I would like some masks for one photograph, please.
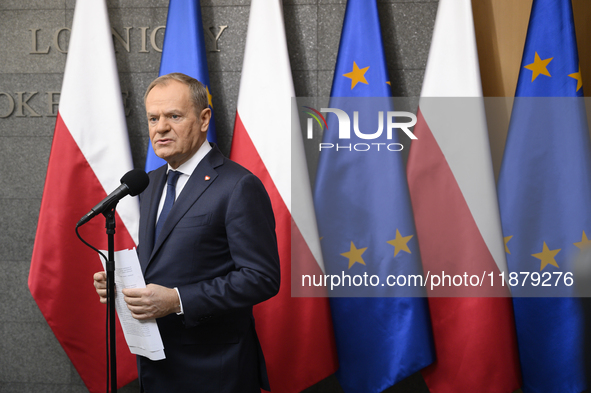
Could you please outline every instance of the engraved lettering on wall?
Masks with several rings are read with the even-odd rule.
[[[0,118],[17,117],[56,117],[58,110],[60,92],[55,90],[39,93],[38,91],[26,92],[4,92],[0,91]],[[129,103],[129,91],[122,91],[122,98],[124,106],[125,115],[129,116],[131,112],[131,107]]]
[[[218,26],[219,30],[217,34],[213,34],[213,28],[214,30],[215,26],[211,26],[207,29],[205,29],[205,30],[213,40],[214,48],[209,52],[220,52],[220,50],[218,47],[218,41],[220,37],[225,30],[228,26],[226,25],[222,25],[224,26]]]
[[[132,27],[134,26],[127,26],[123,27],[111,28],[116,53],[124,51],[128,53],[134,52],[141,53],[150,53],[151,50],[157,52],[162,52],[162,46],[164,35],[165,26],[158,26],[152,29],[148,26]],[[66,54],[71,30],[69,27],[62,27],[51,30],[32,27],[27,30],[30,32],[30,40],[29,54],[36,55],[43,55],[52,53],[52,49],[61,53]],[[227,25],[211,26],[204,29],[205,34],[209,37],[213,47],[209,52],[220,52],[219,45],[219,40],[223,33],[228,28],[228,24]],[[51,40],[51,44],[40,46],[40,42],[47,42]]]

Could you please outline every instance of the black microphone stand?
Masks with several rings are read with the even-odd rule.
[[[109,376],[110,376],[111,393],[117,392],[116,344],[116,338],[115,275],[114,245],[115,223],[115,209],[119,200],[129,194],[132,196],[138,195],[149,185],[149,177],[143,170],[135,169],[126,173],[121,179],[121,185],[104,199],[77,222],[75,230],[78,237],[83,243],[101,255],[105,261],[107,284],[107,325],[106,330],[107,336],[106,340],[107,348],[107,391],[109,391]],[[103,253],[87,242],[80,236],[78,228],[86,223],[100,212],[105,216],[106,222],[105,226],[108,239],[108,259]],[[111,371],[109,375],[109,366]]]
[[[111,392],[115,393],[117,390],[117,378],[116,355],[116,329],[115,306],[115,269],[114,250],[115,218],[115,208],[118,201],[115,201],[112,205],[102,213],[105,217],[105,222],[106,232],[108,239],[108,260],[106,263],[107,285],[107,309],[108,321],[109,357],[111,381]]]

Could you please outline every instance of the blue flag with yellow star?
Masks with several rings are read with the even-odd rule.
[[[175,72],[183,73],[200,81],[206,88],[208,92],[209,103],[212,114],[207,135],[208,142],[216,142],[214,112],[211,102],[211,94],[207,63],[203,29],[201,9],[199,0],[170,0],[160,66],[159,76]],[[167,163],[155,154],[151,145],[149,143],[145,167],[146,173]]]
[[[344,392],[380,392],[433,362],[434,355],[427,302],[420,284],[408,282],[409,276],[421,277],[422,269],[403,162],[402,149],[396,130],[391,130],[391,123],[408,122],[408,118],[393,117],[390,86],[383,48],[376,1],[349,0],[347,4],[329,106],[320,110],[327,113],[327,125],[320,148],[314,200],[326,273],[331,276],[330,300],[340,368],[336,374]]]
[[[583,247],[591,230],[591,152],[582,94],[582,87],[571,2],[570,0],[534,0],[532,8],[509,130],[500,174],[498,191],[503,231],[505,237],[508,267],[511,273],[509,283],[512,288],[524,392],[582,392],[586,387],[583,365],[583,319],[579,299],[568,297],[575,295],[572,276],[574,259]]]

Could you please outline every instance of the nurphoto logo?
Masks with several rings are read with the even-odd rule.
[[[347,151],[361,151],[378,150],[401,151],[403,147],[402,143],[393,142],[394,129],[400,129],[411,139],[418,139],[410,129],[416,124],[417,118],[413,113],[404,111],[377,111],[372,115],[377,117],[377,131],[373,132],[374,127],[370,133],[366,128],[364,133],[360,128],[360,120],[359,111],[353,111],[353,129],[354,137],[361,140],[374,141],[369,143],[344,143],[351,140],[352,136],[351,127],[351,120],[349,114],[344,110],[336,108],[320,108],[319,111],[309,106],[303,106],[305,113],[310,116],[307,120],[307,130],[306,135],[307,139],[313,139],[314,133],[314,122],[316,122],[322,131],[329,131],[328,123],[323,113],[333,113],[338,118],[338,141],[332,142],[323,142],[319,143],[319,150],[333,149]],[[378,142],[379,139],[384,140],[383,136],[384,130],[384,123],[386,123],[386,141],[382,142]],[[401,122],[398,118],[404,118],[410,120]],[[361,123],[367,128],[367,121]]]

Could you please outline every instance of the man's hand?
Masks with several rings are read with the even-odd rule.
[[[94,277],[94,285],[98,294],[100,298],[100,302],[104,304],[108,303],[107,302],[107,285],[106,278],[107,280],[106,273],[103,271],[94,274],[93,279]]]
[[[181,311],[180,306],[180,301],[177,292],[174,288],[169,288],[154,284],[150,284],[145,288],[123,289],[124,299],[133,317],[139,320],[158,318],[165,316],[172,313],[177,313]]]

